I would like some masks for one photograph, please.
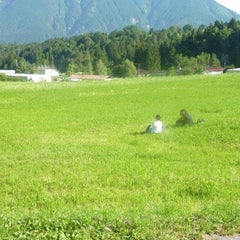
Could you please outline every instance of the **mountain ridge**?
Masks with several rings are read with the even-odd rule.
[[[189,24],[194,26],[205,25],[219,21],[228,21],[232,18],[240,19],[240,15],[222,6],[214,0],[203,0],[199,1],[193,0],[126,0],[119,1],[111,0],[92,1],[86,0],[60,0],[56,1],[42,0],[35,1],[31,0],[2,0],[0,3],[0,43],[17,43],[40,42],[51,38],[66,37],[77,35],[90,32],[104,32],[108,33],[112,31],[117,30],[129,25],[136,25],[141,28],[146,30],[150,28],[157,29],[161,29],[176,25],[183,26]]]

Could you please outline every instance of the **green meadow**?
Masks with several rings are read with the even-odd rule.
[[[232,235],[240,232],[240,75],[226,74],[215,76],[143,77],[128,79],[117,79],[110,81],[93,81],[46,83],[16,82],[0,82],[0,239],[152,239],[201,239],[205,235]],[[194,121],[200,118],[205,119],[205,123],[179,128],[173,127],[181,108],[186,108],[192,116]],[[144,130],[154,120],[156,113],[161,115],[166,130],[160,134],[143,134]]]

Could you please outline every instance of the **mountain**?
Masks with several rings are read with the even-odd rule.
[[[0,43],[17,43],[40,42],[52,38],[73,36],[89,32],[104,32],[108,33],[115,30],[118,30],[128,25],[136,25],[143,29],[147,29],[152,28],[157,30],[169,27],[175,25],[183,26],[189,24],[196,26],[203,24],[207,25],[213,23],[217,20],[226,22],[233,18],[240,19],[240,15],[222,6],[214,0],[119,0],[25,0],[0,0]]]

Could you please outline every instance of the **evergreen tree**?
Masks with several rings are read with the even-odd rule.
[[[101,59],[97,61],[96,64],[94,73],[98,75],[107,75],[107,68],[104,64]]]
[[[148,46],[146,54],[146,69],[149,71],[159,71],[160,69],[160,57],[159,48],[157,46],[153,46],[151,45],[149,46]]]

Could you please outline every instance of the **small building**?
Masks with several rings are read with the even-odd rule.
[[[240,73],[240,68],[234,68],[230,69],[228,69],[227,68],[226,73]]]
[[[224,69],[225,68],[219,67],[207,67],[205,70],[205,74],[212,75],[222,74]]]
[[[6,75],[11,74],[15,74],[15,70],[3,70],[5,69],[1,70],[0,68],[0,74],[5,74]]]
[[[71,75],[70,78],[71,81],[75,81],[88,80],[110,80],[109,76],[107,75],[95,75],[79,74],[73,74],[75,75]]]
[[[59,72],[56,70],[51,68],[45,67],[40,67],[38,71],[38,74],[45,75],[49,75],[53,77],[57,77],[59,76]]]
[[[31,74],[19,73],[15,73],[15,70],[0,70],[0,73],[2,73],[8,76],[15,77],[19,77],[24,78],[29,81],[38,82],[43,82],[43,81],[47,82],[51,82],[53,78],[55,78],[59,76],[59,73],[54,69],[46,68],[42,73],[38,74]]]

